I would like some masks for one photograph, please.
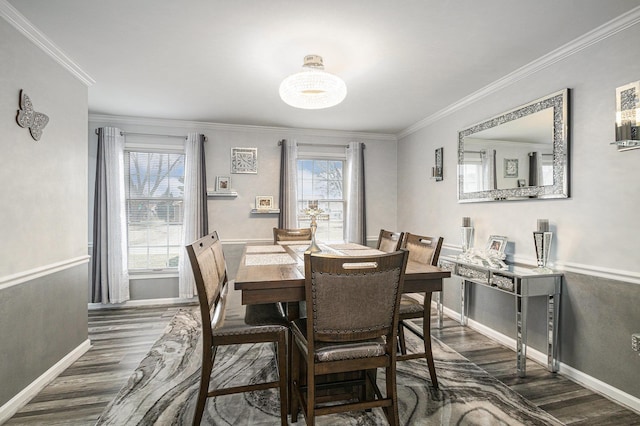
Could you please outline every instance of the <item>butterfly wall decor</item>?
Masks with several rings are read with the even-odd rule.
[[[31,135],[34,140],[39,141],[42,135],[44,127],[49,123],[49,116],[34,110],[33,105],[28,95],[21,89],[19,104],[20,108],[16,118],[18,125],[24,128],[29,128]]]

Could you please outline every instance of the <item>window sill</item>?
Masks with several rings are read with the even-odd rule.
[[[137,280],[151,279],[166,278],[178,278],[179,276],[178,271],[142,271],[140,272],[129,272],[129,278]]]

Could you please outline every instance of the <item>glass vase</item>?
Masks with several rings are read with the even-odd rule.
[[[462,226],[461,228],[462,250],[462,255],[466,254],[468,250],[472,247],[473,243],[473,227]]]
[[[538,272],[549,273],[553,271],[547,266],[552,239],[553,233],[551,232],[533,231],[534,240],[537,264],[537,268],[535,270]]]

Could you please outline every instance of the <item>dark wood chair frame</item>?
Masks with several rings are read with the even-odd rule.
[[[315,416],[351,411],[367,410],[381,406],[391,426],[399,423],[396,381],[396,372],[398,308],[402,290],[408,253],[403,251],[375,256],[345,257],[305,253],[305,286],[306,302],[309,307],[307,319],[295,320],[292,325],[293,338],[292,375],[292,422],[297,422],[298,412],[301,407],[308,426],[315,425]],[[383,328],[362,329],[353,322],[355,330],[344,328],[342,322],[329,332],[318,326],[316,311],[330,314],[314,302],[321,289],[314,284],[315,277],[321,273],[339,275],[340,289],[347,288],[352,279],[361,280],[362,275],[372,271],[371,263],[375,265],[374,271],[399,271],[395,298],[385,298],[388,304],[384,309],[393,311],[392,316],[381,323]],[[320,361],[315,359],[319,343],[339,346],[343,343],[357,344],[362,341],[384,337],[384,354],[358,358],[342,357]],[[327,394],[319,395],[319,391],[336,386],[346,388],[360,388],[356,402],[334,401],[330,404],[323,404],[336,395]],[[334,300],[349,302],[349,295],[355,295],[357,284],[340,292],[332,291],[332,308],[337,316],[353,321],[353,315],[345,315],[345,310],[337,309]],[[386,392],[384,397],[376,383],[376,368],[385,368]],[[341,374],[344,380],[327,383],[318,383],[319,376]],[[357,307],[350,303],[346,310],[364,309],[363,317],[370,317],[366,310],[372,309],[369,303],[359,303]],[[361,373],[355,379],[347,374],[351,372]],[[362,294],[358,288],[357,293]]]
[[[401,303],[399,310],[398,337],[399,347],[400,353],[397,357],[398,361],[421,358],[425,357],[426,359],[433,387],[437,389],[438,384],[432,352],[430,333],[430,317],[431,293],[423,293],[423,303],[413,302],[407,294],[402,296]],[[443,242],[443,237],[432,237],[406,233],[401,247],[409,251],[409,258],[412,259],[410,246],[414,244],[425,244],[433,250],[430,259],[423,259],[417,260],[437,267],[438,261]],[[407,353],[404,331],[405,328],[423,340],[424,348],[424,352],[418,353]],[[423,327],[421,328],[409,320],[413,319],[423,319]],[[404,300],[412,302],[406,307],[402,302]],[[407,309],[410,305],[411,309]]]
[[[379,250],[384,251],[389,253],[400,250],[403,243],[404,232],[395,232],[382,229],[381,228],[380,232],[376,247]]]
[[[202,365],[199,390],[193,424],[198,426],[202,420],[207,398],[237,393],[275,388],[279,388],[281,407],[281,425],[287,425],[288,402],[286,369],[287,361],[286,341],[288,329],[286,319],[273,313],[276,305],[252,305],[233,307],[234,318],[225,320],[231,303],[230,292],[234,291],[232,282],[228,281],[225,261],[221,245],[217,233],[213,232],[186,247],[194,275],[198,296],[202,320]],[[217,350],[220,346],[258,343],[271,342],[276,344],[277,351],[278,377],[277,381],[209,390],[211,375]]]
[[[302,228],[294,229],[278,228],[274,227],[273,230],[274,244],[276,244],[280,241],[310,241],[312,238],[312,232],[311,228]]]

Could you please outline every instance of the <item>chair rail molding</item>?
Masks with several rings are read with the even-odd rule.
[[[78,257],[72,258],[35,268],[15,274],[10,275],[0,278],[0,291],[10,287],[67,269],[84,264],[89,262],[90,256],[88,255],[84,255]]]
[[[570,272],[584,275],[601,277],[607,279],[635,284],[640,284],[640,272],[611,268],[593,265],[589,265],[561,260],[555,260],[551,265],[553,269],[562,272]],[[537,265],[537,260],[534,258],[516,255],[513,255],[513,262],[534,267]],[[443,243],[443,248],[449,252],[462,253],[461,245]]]

